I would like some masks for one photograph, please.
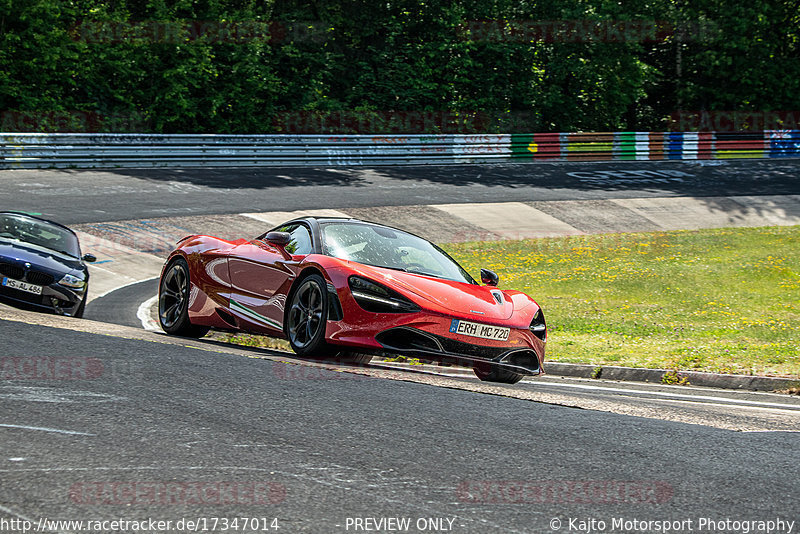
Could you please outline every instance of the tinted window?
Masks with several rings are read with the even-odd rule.
[[[77,237],[71,232],[59,226],[43,221],[22,215],[10,214],[0,214],[0,238],[11,239],[29,243],[76,257],[80,257],[80,250]]]
[[[398,230],[376,225],[342,222],[321,224],[323,252],[328,255],[373,266],[383,267],[469,283],[476,283],[456,262],[440,249],[426,240]]]
[[[285,247],[287,252],[294,255],[307,255],[313,253],[313,248],[312,241],[309,229],[305,225],[299,224],[295,224],[291,225],[287,225],[277,229],[277,231],[290,233],[291,237],[291,242]]]

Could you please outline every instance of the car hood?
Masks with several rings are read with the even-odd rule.
[[[16,263],[27,262],[49,271],[64,273],[68,271],[83,271],[84,267],[82,263],[79,259],[38,246],[16,241],[4,240],[0,240],[0,261],[11,261]]]
[[[500,290],[494,287],[471,284],[371,266],[362,266],[361,270],[364,275],[387,286],[416,296],[419,304],[427,301],[460,316],[470,316],[476,320],[506,320],[513,314],[514,308],[511,299]]]

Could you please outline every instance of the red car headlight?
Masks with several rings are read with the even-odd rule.
[[[377,283],[358,276],[351,276],[348,281],[351,293],[360,307],[367,311],[375,313],[412,313],[421,310],[418,306],[398,293]]]

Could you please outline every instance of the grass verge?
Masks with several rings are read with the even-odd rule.
[[[522,290],[534,297],[545,310],[549,331],[547,359],[553,361],[730,373],[800,376],[800,226],[783,227],[737,228],[690,231],[596,235],[516,241],[481,242],[445,245],[445,249],[470,272],[476,273],[482,266],[497,271],[501,278],[500,287]]]

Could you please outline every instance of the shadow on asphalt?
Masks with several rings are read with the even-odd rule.
[[[210,188],[239,189],[261,189],[318,186],[368,187],[376,178],[421,183],[468,187],[474,185],[493,186],[509,188],[530,186],[609,191],[641,190],[643,186],[650,190],[679,195],[757,195],[796,194],[799,190],[795,178],[800,172],[800,160],[758,160],[736,161],[716,160],[666,161],[642,161],[529,163],[348,167],[174,168],[148,169],[100,169],[92,171],[159,182],[182,182]],[[80,173],[87,170],[53,170],[49,172]]]

